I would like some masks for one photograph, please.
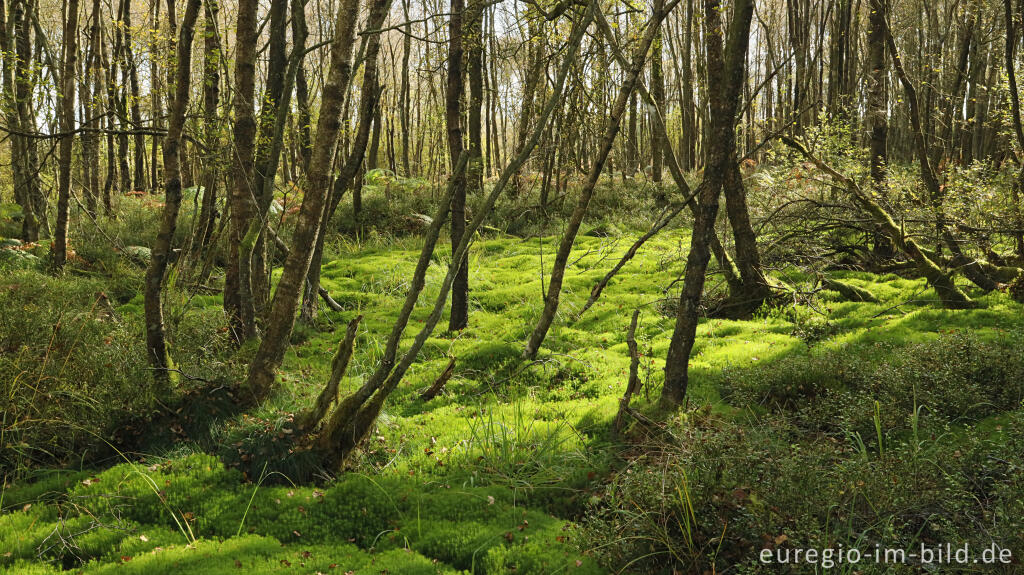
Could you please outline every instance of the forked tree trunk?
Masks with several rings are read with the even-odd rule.
[[[743,81],[746,52],[753,9],[753,0],[737,0],[733,5],[731,22],[724,56],[722,49],[723,28],[718,0],[705,0],[705,33],[710,114],[709,139],[705,147],[705,168],[684,276],[684,285],[677,308],[675,325],[666,360],[664,385],[661,396],[662,406],[673,409],[684,401],[688,385],[689,356],[695,342],[699,313],[715,220],[717,216],[719,199],[735,157],[735,124]]]

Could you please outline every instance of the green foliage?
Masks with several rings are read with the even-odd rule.
[[[602,183],[585,229],[571,255],[558,318],[536,363],[521,360],[522,342],[535,321],[559,231],[543,219],[535,187],[499,206],[501,231],[545,236],[522,239],[489,232],[480,236],[470,252],[472,318],[467,330],[431,336],[344,475],[331,478],[314,453],[293,442],[291,421],[322,390],[342,326],[358,312],[365,316],[341,393],[351,392],[375,368],[414,267],[420,239],[403,231],[398,216],[430,212],[436,189],[382,172],[367,174],[363,219],[356,221],[344,203],[334,223],[347,231],[329,237],[321,281],[345,311],[323,311],[315,323],[297,330],[279,375],[280,394],[240,415],[229,391],[255,352],[255,341],[232,351],[219,296],[172,292],[166,309],[172,353],[184,373],[180,383],[156,396],[141,351],[141,269],[99,236],[81,240],[74,274],[58,279],[23,270],[0,281],[0,302],[21,311],[0,316],[0,343],[27,355],[0,353],[0,366],[35,374],[55,332],[57,344],[39,388],[99,381],[106,391],[87,387],[88,409],[61,409],[69,421],[50,430],[96,429],[57,455],[90,455],[119,421],[144,422],[129,460],[106,470],[42,474],[22,455],[0,498],[0,561],[0,570],[43,573],[69,566],[91,572],[295,572],[496,573],[648,572],[758,571],[749,558],[784,534],[788,545],[975,538],[968,525],[985,523],[994,538],[1009,540],[1020,515],[1020,422],[1020,306],[1001,293],[979,296],[979,309],[949,313],[920,298],[923,280],[841,271],[828,275],[876,295],[877,301],[850,301],[831,289],[814,292],[815,270],[784,265],[773,271],[780,286],[796,294],[749,321],[703,320],[691,361],[690,404],[712,406],[653,432],[636,423],[613,439],[609,429],[630,368],[624,336],[632,308],[640,308],[641,387],[633,406],[646,411],[657,398],[673,317],[656,313],[657,300],[677,300],[688,232],[672,227],[650,241],[582,318],[577,314],[594,284],[653,218],[648,188],[632,182],[629,195]],[[401,347],[405,349],[428,312],[451,255],[439,248]],[[104,222],[111,235],[144,247],[151,240],[133,224],[155,208],[133,198],[124,223]],[[444,368],[455,357],[455,373],[440,396],[425,402],[418,396]],[[66,368],[55,367],[78,329],[88,357],[71,354]],[[94,292],[106,292],[120,320],[93,313]],[[574,202],[555,194],[546,210],[554,223]],[[86,369],[103,359],[119,366],[98,378]],[[29,406],[33,385],[17,389],[20,405]],[[21,418],[5,424],[5,433],[22,432]],[[76,469],[109,464],[74,459]],[[104,359],[110,334],[119,353]],[[159,398],[168,415],[152,417]]]

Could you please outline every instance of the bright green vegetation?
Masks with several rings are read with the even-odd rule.
[[[252,348],[228,349],[218,296],[172,297],[169,315],[180,314],[170,345],[181,374],[176,390],[151,389],[142,350],[138,270],[85,244],[78,252],[90,263],[80,274],[53,279],[18,259],[0,278],[0,389],[12,407],[4,412],[2,464],[11,470],[0,500],[0,568],[11,573],[52,573],[68,567],[87,573],[551,573],[658,572],[669,560],[701,570],[736,565],[739,572],[777,572],[756,564],[757,550],[783,544],[814,547],[883,545],[910,548],[923,543],[998,542],[1024,558],[1024,307],[1002,294],[971,293],[979,309],[951,312],[938,307],[922,279],[832,271],[829,276],[871,291],[877,303],[850,302],[828,289],[810,294],[814,276],[787,266],[772,275],[798,293],[747,321],[703,321],[691,365],[690,409],[653,430],[634,422],[615,440],[610,429],[630,368],[624,336],[632,309],[640,308],[641,391],[634,404],[652,414],[671,331],[688,232],[677,228],[656,237],[611,283],[598,303],[581,318],[576,317],[591,288],[631,243],[636,231],[621,232],[613,225],[579,238],[569,269],[559,317],[537,362],[520,360],[522,342],[539,312],[545,272],[557,238],[483,236],[471,251],[471,326],[461,334],[437,333],[430,339],[348,473],[332,481],[288,436],[288,420],[319,394],[346,322],[359,312],[365,316],[342,393],[352,390],[374,366],[410,279],[419,243],[415,236],[334,244],[323,268],[323,285],[347,311],[323,312],[316,325],[297,327],[275,400],[245,414],[236,414],[222,385],[239,379]],[[406,340],[424,320],[448,263],[446,250],[439,248]],[[452,355],[457,369],[442,395],[426,403],[418,396],[443,370]],[[38,469],[48,456],[74,461],[65,471]],[[163,425],[159,412],[180,407],[180,424]],[[124,421],[150,421],[131,442]],[[107,293],[117,319],[95,303],[99,291]],[[721,288],[717,275],[709,281],[712,298]],[[116,428],[120,453],[108,448]],[[864,573],[896,572],[866,565]]]

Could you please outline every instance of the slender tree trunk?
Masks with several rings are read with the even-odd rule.
[[[98,76],[99,44],[101,42],[99,25],[101,8],[99,0],[93,0],[90,17],[92,22],[89,28],[89,46],[86,56],[84,69],[85,73],[81,83],[82,100],[85,124],[90,130],[83,135],[83,161],[87,174],[85,181],[86,208],[93,217],[96,213],[100,194],[99,177],[99,153],[100,139],[97,130],[100,126],[100,120],[98,116],[98,102],[100,98],[100,84],[94,80]]]
[[[145,135],[137,130],[142,129],[141,100],[137,66],[132,44],[131,0],[124,0],[122,17],[123,27],[123,44],[124,72],[127,77],[126,90],[130,90],[130,103],[131,121],[135,130],[133,154],[134,163],[133,168],[133,182],[136,190],[146,190],[145,161]]]
[[[651,116],[658,116],[659,120],[651,119],[652,126],[655,121],[663,121],[666,110],[666,102],[662,60],[663,56],[663,32],[660,25],[658,32],[652,45],[651,64],[651,74],[650,91],[656,105],[651,110]],[[660,184],[662,180],[665,144],[662,139],[662,134],[657,130],[651,130],[652,180],[656,184]]]
[[[52,264],[54,271],[61,272],[67,260],[69,211],[70,205],[72,158],[75,122],[75,93],[78,51],[78,17],[79,7],[78,0],[68,0],[64,21],[64,36],[59,104],[59,128],[64,135],[60,138],[58,155],[58,187],[57,217],[54,241],[51,247]]]
[[[256,176],[254,169],[256,126],[253,104],[255,91],[258,0],[239,0],[237,8],[236,48],[235,60],[233,106],[234,111],[233,140],[233,184],[230,194],[230,235],[224,293],[224,307],[230,319],[235,341],[242,342],[256,335],[255,314],[255,304],[251,291],[251,268],[248,260],[241,257],[241,244],[253,215]]]
[[[353,145],[326,199],[326,204],[316,236],[304,285],[300,319],[305,322],[310,322],[316,317],[318,308],[320,273],[327,226],[336,210],[344,193],[356,181],[356,187],[361,181],[361,171],[364,164],[364,157],[371,125],[379,96],[377,61],[380,44],[380,34],[369,35],[366,45],[364,77],[359,102],[359,123]],[[370,29],[377,29],[382,26],[390,5],[390,0],[372,0],[371,12],[367,22]],[[338,153],[343,154],[343,147]]]
[[[168,128],[163,148],[165,175],[165,196],[159,231],[152,252],[145,279],[144,306],[146,329],[147,353],[156,381],[161,382],[169,380],[169,369],[173,367],[167,351],[161,299],[162,285],[172,247],[182,193],[179,151],[191,86],[191,54],[195,25],[202,0],[189,0],[180,29],[180,37],[176,44],[175,78],[173,99],[170,103]]]
[[[116,140],[112,129],[116,126],[114,118],[118,110],[116,92],[114,84],[117,76],[117,65],[116,56],[112,59],[107,51],[107,43],[101,39],[100,44],[100,68],[97,80],[98,86],[102,86],[105,93],[104,109],[106,113],[105,125],[109,131],[106,136],[107,149],[106,154],[106,176],[103,191],[104,214],[108,217],[115,217],[112,202],[112,196],[117,186],[117,167]]]
[[[306,277],[329,190],[331,159],[340,127],[345,88],[348,84],[358,11],[358,0],[343,0],[339,4],[335,28],[335,35],[331,43],[329,68],[321,99],[321,110],[317,125],[315,141],[312,147],[306,190],[300,208],[293,237],[293,243],[271,303],[266,332],[250,367],[245,386],[253,403],[267,398],[273,390],[276,371],[282,362],[293,326],[303,283]]]
[[[252,216],[264,224],[273,193],[276,170],[279,162],[277,157],[272,158],[271,146],[278,136],[275,131],[279,114],[288,114],[287,108],[281,106],[286,81],[287,51],[287,24],[289,0],[272,0],[269,12],[268,60],[264,93],[261,101],[258,134],[254,151],[254,198],[257,209]],[[247,259],[242,254],[239,265],[241,270],[251,269],[249,289],[255,310],[263,317],[270,294],[270,271],[267,267],[267,260],[265,236],[260,233]]]
[[[1013,129],[1018,144],[1024,151],[1024,129],[1022,125],[1020,106],[1020,100],[1015,71],[1016,23],[1012,10],[1012,0],[1004,0],[1005,16],[1006,22],[1005,65],[1008,78],[1009,94],[1011,108]],[[1024,187],[1024,164],[1022,164],[1012,185],[1011,190],[1012,209],[1014,213],[1015,226],[1018,230],[1013,234],[1017,258],[1024,260],[1024,220],[1022,214],[1021,191]]]
[[[619,90],[610,112],[600,146],[576,205],[561,239],[549,280],[542,313],[524,348],[523,357],[527,359],[535,358],[553,321],[559,305],[560,294],[568,259],[576,237],[586,213],[596,185],[600,177],[612,146],[620,128],[622,117],[642,69],[652,43],[666,12],[663,0],[656,0],[648,27],[634,54],[625,79]]]
[[[411,129],[410,116],[410,60],[412,44],[412,26],[410,22],[409,8],[410,0],[402,0],[404,21],[408,23],[404,26],[401,76],[401,80],[399,112],[401,129],[402,163],[405,177],[410,177],[412,173],[410,161],[410,133]]]
[[[888,139],[888,72],[886,64],[885,17],[884,0],[871,0],[870,7],[867,53],[868,61],[866,122],[869,133],[869,157],[872,192],[884,198],[887,190]],[[881,259],[889,259],[894,255],[892,241],[878,225],[875,230],[873,252],[875,256]]]
[[[544,68],[544,55],[543,18],[533,10],[528,8],[524,17],[528,20],[528,68],[524,72],[524,84],[521,109],[518,121],[518,128],[514,154],[518,154],[523,147],[529,135],[535,106],[536,93],[542,84]],[[521,174],[517,174],[514,183],[514,189],[517,194],[526,189]]]
[[[463,0],[450,0],[448,65],[445,115],[449,156],[453,168],[463,151],[462,114],[461,108],[464,82],[462,66],[464,37],[463,32],[464,4]],[[468,321],[468,261],[461,261],[458,267],[458,272],[453,285],[449,329],[453,331],[463,329]],[[450,231],[453,254],[465,229],[466,175],[456,175],[454,182],[454,192],[452,198]]]
[[[221,149],[221,131],[218,114],[220,91],[221,46],[217,20],[219,11],[219,0],[207,0],[204,4],[204,23],[203,36],[204,42],[202,75],[203,125],[203,141],[205,146],[202,163],[202,202],[199,220],[193,245],[195,254],[201,254],[206,250],[213,233],[217,216],[216,209],[217,185],[220,174]]]

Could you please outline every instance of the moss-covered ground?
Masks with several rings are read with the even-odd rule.
[[[346,310],[322,312],[315,325],[297,327],[280,379],[280,393],[254,411],[204,419],[205,433],[171,429],[170,440],[67,470],[36,471],[5,485],[0,503],[0,570],[20,574],[51,573],[66,568],[85,573],[602,573],[592,541],[577,527],[606,495],[604,487],[633,454],[609,433],[630,366],[625,337],[631,311],[640,308],[641,389],[636,404],[651,411],[659,394],[688,235],[677,228],[657,236],[608,286],[599,302],[580,318],[579,311],[594,285],[631,243],[634,234],[581,236],[572,254],[557,320],[537,361],[521,360],[522,343],[538,315],[557,238],[481,237],[470,257],[471,312],[469,328],[458,333],[435,332],[382,414],[377,429],[343,476],[329,479],[305,453],[290,448],[286,422],[316,397],[328,376],[331,358],[347,321],[359,313],[364,317],[342,393],[352,389],[376,366],[384,340],[408,287],[420,244],[418,238],[334,245],[323,268],[323,285]],[[1000,418],[1016,418],[1021,408],[1013,380],[989,394],[980,375],[979,397],[992,399],[992,406],[948,404],[958,390],[928,387],[911,399],[906,387],[852,389],[837,355],[873,369],[889,366],[902,382],[901,357],[959,333],[969,333],[969,344],[1019,340],[1024,331],[1023,308],[1002,294],[974,294],[980,308],[967,311],[941,310],[921,279],[833,271],[830,276],[872,291],[878,303],[848,302],[832,291],[813,291],[813,276],[788,266],[771,272],[797,295],[747,321],[712,319],[701,323],[691,365],[690,406],[704,406],[723,419],[745,423],[842,388],[865,400],[822,405],[819,420],[807,415],[788,436],[794,446],[816,444],[832,416],[850,420],[834,434],[855,433],[869,452],[906,435],[903,401],[933,411],[954,434],[1000,426]],[[448,263],[447,250],[439,247],[406,336],[406,345],[424,320]],[[451,357],[456,358],[455,374],[440,397],[424,402],[418,395],[442,372]],[[128,327],[139,324],[140,294],[115,305]],[[220,305],[218,296],[198,296],[186,305],[213,318]],[[37,271],[17,271],[3,279],[6,285],[43,280]],[[249,348],[225,359],[212,352],[207,360],[243,365]],[[722,289],[717,275],[708,282],[712,293]],[[8,304],[18,297],[0,287]]]

